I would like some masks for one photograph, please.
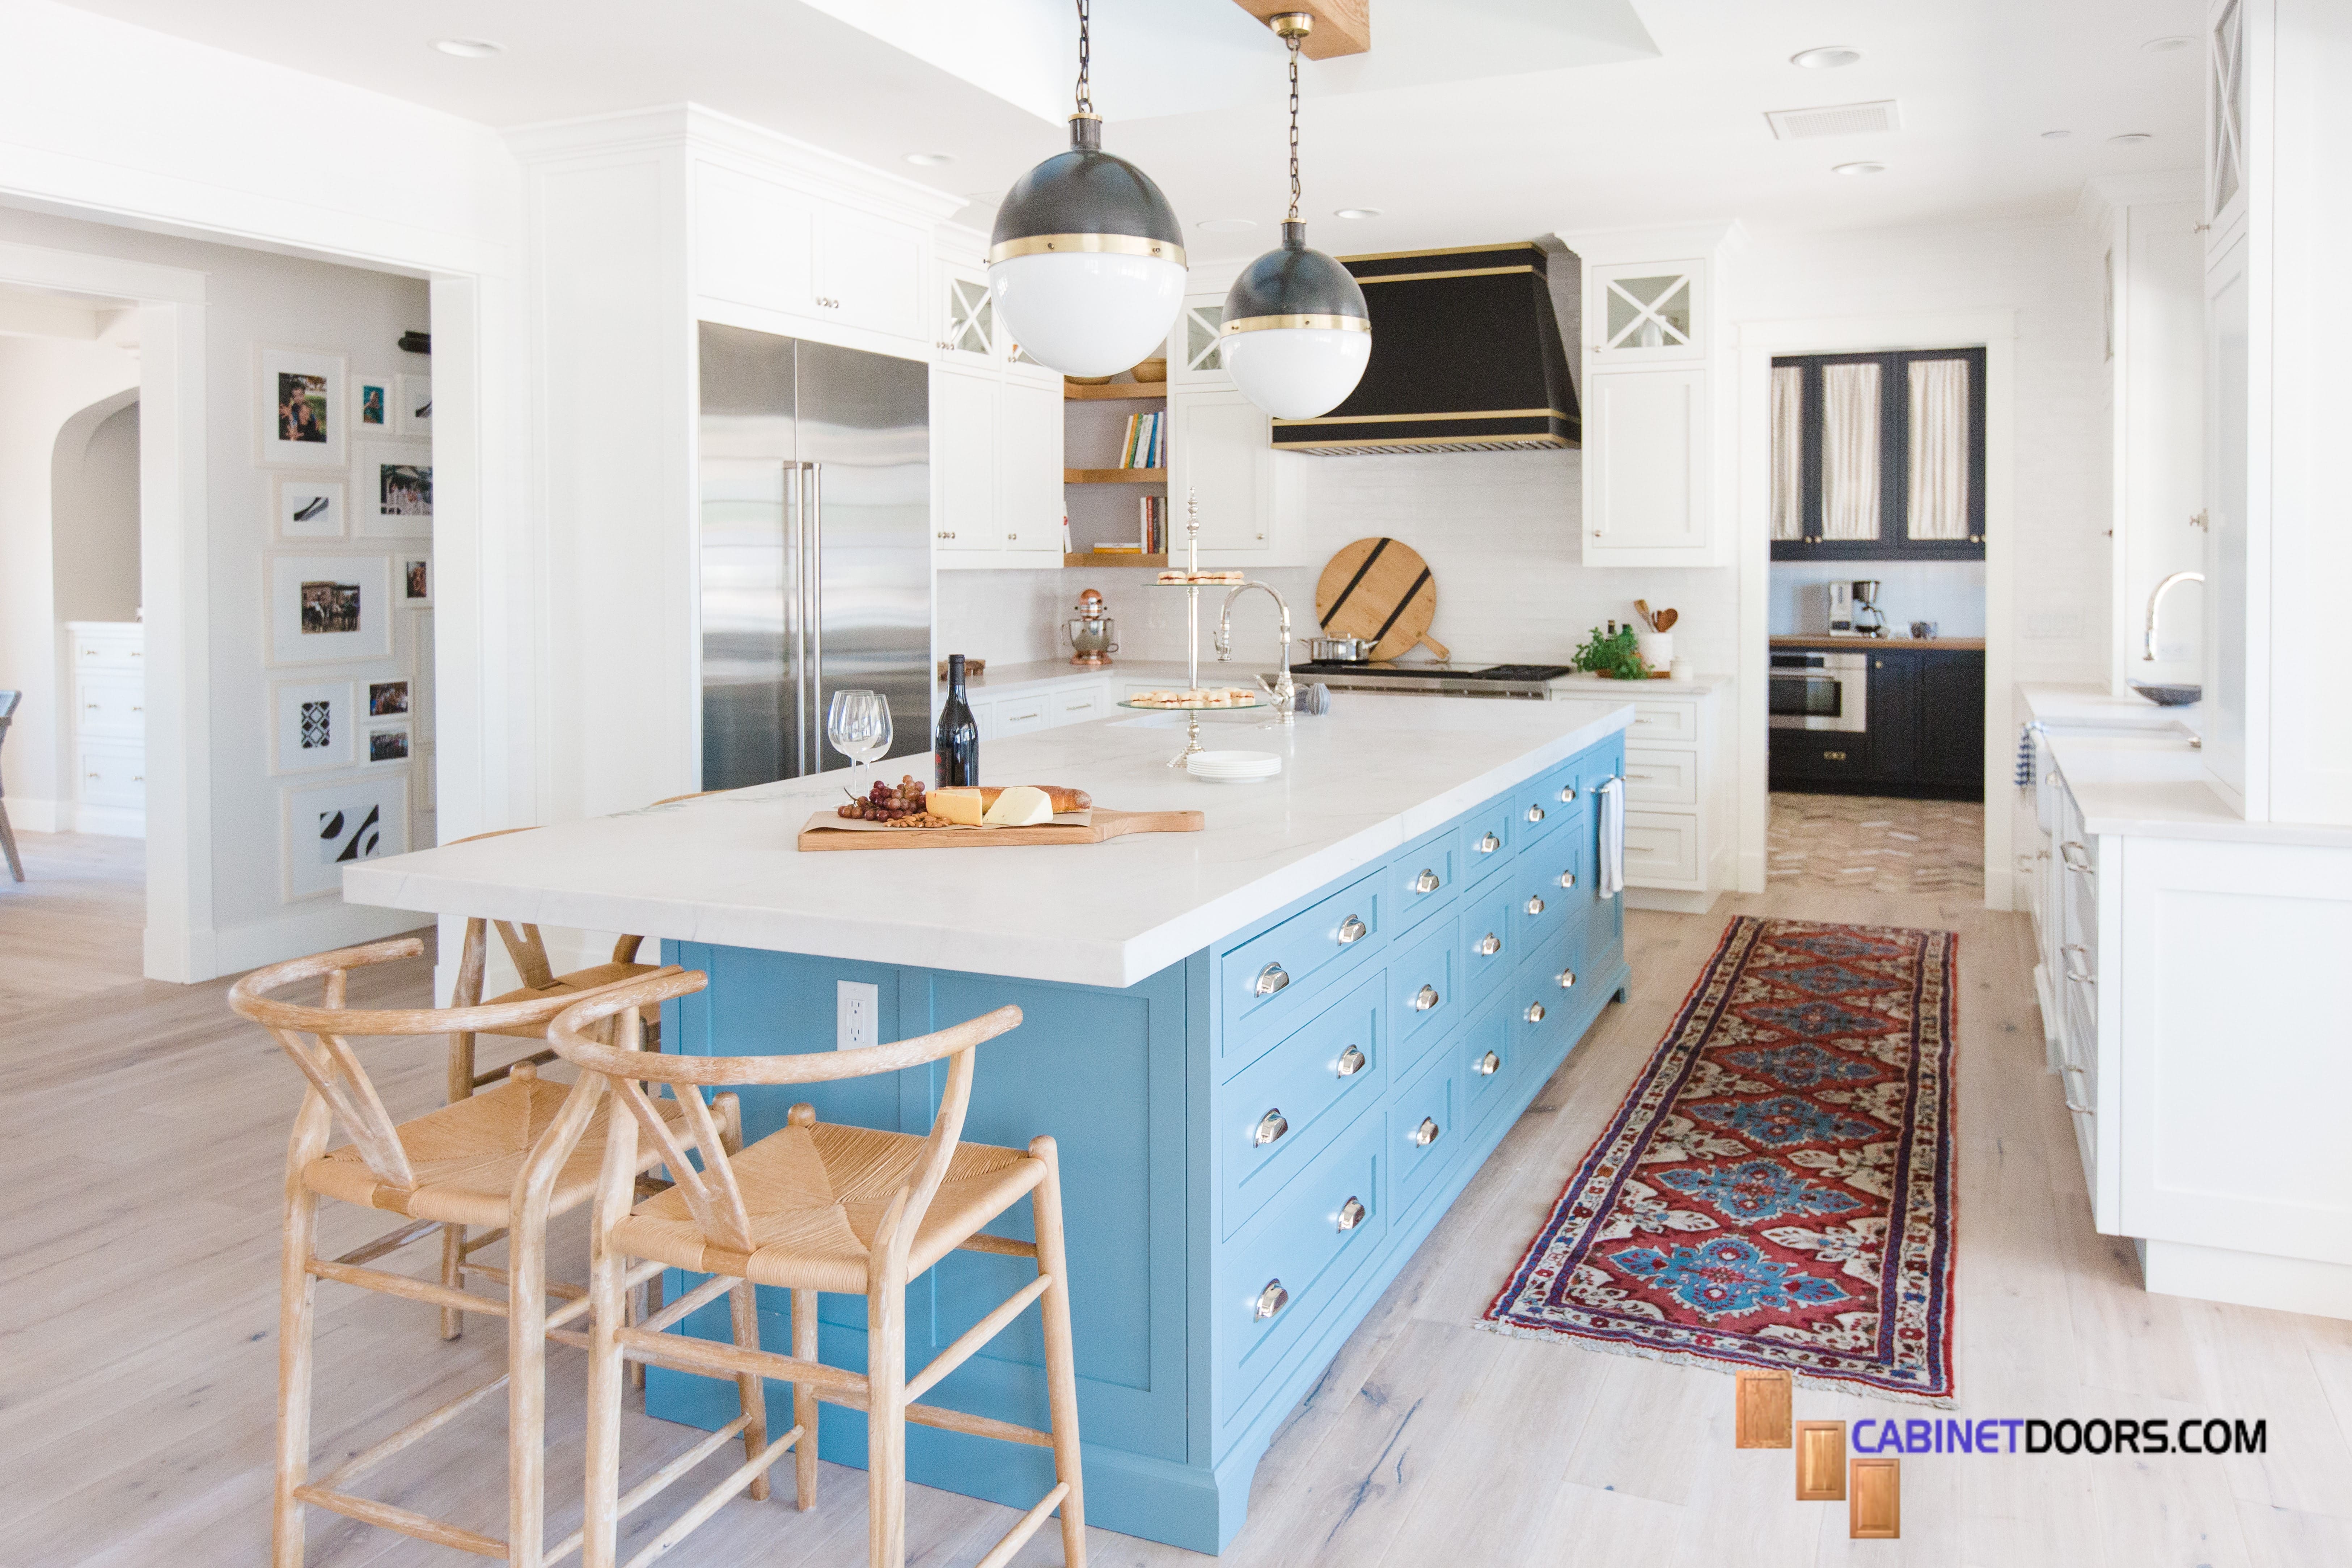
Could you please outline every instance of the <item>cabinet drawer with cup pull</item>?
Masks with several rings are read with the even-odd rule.
[[[1488,929],[1485,924],[1470,932],[1468,912],[1461,910],[1417,929],[1387,961],[1387,1005],[1398,1056],[1391,1073],[1407,1070],[1419,1055],[1465,1016],[1467,981],[1465,968],[1470,945]],[[1508,961],[1499,958],[1491,962],[1500,966]]]
[[[1395,931],[1402,931],[1439,910],[1453,907],[1461,879],[1458,855],[1460,837],[1458,827],[1448,826],[1409,844],[1391,859],[1386,887]]]
[[[1460,915],[1463,999],[1475,1010],[1511,973],[1527,950],[1522,940],[1526,926],[1517,912],[1520,895],[1514,879],[1507,879],[1502,886],[1485,889],[1465,902]]]
[[[1521,786],[1513,798],[1512,816],[1519,831],[1519,846],[1523,851],[1537,842],[1548,840],[1566,826],[1581,820],[1589,804],[1579,784],[1576,763],[1555,765],[1528,784]]]
[[[1391,1143],[1395,1158],[1396,1209],[1406,1214],[1437,1174],[1469,1154],[1472,1145],[1464,1124],[1463,1083],[1473,1063],[1469,1050],[1449,1047],[1393,1100],[1387,1114]]]
[[[1512,1098],[1508,1090],[1520,1080],[1519,1065],[1527,1056],[1507,1027],[1510,1010],[1527,986],[1524,980],[1481,1011],[1453,1045],[1453,1056],[1459,1068],[1465,1127],[1474,1131],[1484,1124],[1495,1110]]]
[[[1516,816],[1517,796],[1488,802],[1464,819],[1459,843],[1459,860],[1465,889],[1478,886],[1508,864],[1527,827]]]
[[[1225,1056],[1245,1058],[1265,1045],[1257,1022],[1263,1016],[1271,1027],[1284,1027],[1295,1010],[1310,1009],[1322,991],[1324,970],[1351,969],[1366,954],[1381,947],[1391,871],[1383,866],[1335,893],[1328,894],[1224,952],[1219,960],[1217,982],[1225,1029],[1221,1049]]]
[[[1223,1234],[1229,1234],[1250,1219],[1360,1114],[1378,1103],[1386,1085],[1385,978],[1375,974],[1363,977],[1304,1021],[1213,1093],[1219,1143],[1218,1184],[1223,1197]]]
[[[1695,805],[1698,804],[1698,758],[1696,751],[1675,751],[1628,746],[1624,772],[1626,798],[1629,802],[1675,805]]]

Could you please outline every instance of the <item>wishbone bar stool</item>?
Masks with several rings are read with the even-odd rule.
[[[618,1523],[677,1468],[621,1497],[619,1436],[624,1363],[635,1361],[738,1380],[743,1416],[706,1441],[706,1450],[741,1428],[748,1459],[631,1560],[634,1568],[666,1552],[791,1448],[795,1452],[798,1507],[814,1505],[819,1402],[867,1413],[870,1568],[902,1568],[905,1559],[906,1422],[1051,1448],[1057,1482],[980,1562],[1001,1568],[1058,1508],[1066,1564],[1085,1568],[1085,1533],[1072,1333],[1055,1146],[1050,1136],[1033,1139],[1025,1151],[960,1142],[980,1044],[1019,1026],[1021,1011],[1010,1005],[937,1032],[886,1045],[803,1054],[724,1058],[633,1053],[591,1037],[604,1020],[618,1017],[625,1047],[639,1010],[704,989],[701,973],[667,972],[581,1001],[554,1020],[549,1037],[561,1056],[581,1068],[577,1106],[611,1093],[629,1113],[613,1115],[591,1227],[591,1317],[583,1568],[614,1568]],[[940,1107],[928,1137],[818,1122],[809,1104],[793,1106],[786,1127],[744,1150],[717,1141],[699,1089],[832,1081],[898,1071],[945,1058],[950,1063]],[[909,1281],[958,1248],[1034,1258],[1039,1273],[911,1378],[906,1371],[906,1296]],[[1042,1302],[1050,1431],[915,1402],[1034,1303]],[[818,1361],[818,1292],[862,1293],[867,1300],[867,1372],[859,1374]],[[627,1323],[621,1309],[631,1258],[715,1277],[640,1324]],[[761,1351],[752,1292],[759,1284],[792,1292],[792,1354]],[[733,1345],[661,1331],[722,1293],[733,1302]],[[640,1134],[651,1140],[677,1181],[670,1190],[637,1205],[628,1177]],[[702,1171],[691,1169],[645,1082],[670,1085],[706,1154]],[[793,1383],[794,1427],[766,1442],[761,1381]],[[981,1228],[1025,1197],[1034,1208],[1035,1244],[984,1234]],[[552,1163],[565,1153],[551,1133],[532,1158]]]
[[[577,994],[464,1008],[366,1010],[346,1006],[351,971],[420,954],[423,943],[409,937],[318,954],[256,970],[230,989],[231,1008],[267,1027],[310,1083],[290,1137],[285,1179],[273,1557],[274,1568],[302,1568],[305,1504],[526,1568],[554,1561],[542,1553],[544,1341],[587,1345],[589,1336],[570,1325],[588,1313],[587,1291],[546,1279],[545,1234],[548,1219],[591,1198],[608,1154],[606,1120],[593,1101],[521,1066],[501,1084],[395,1125],[352,1046],[354,1039],[544,1027]],[[508,1318],[509,1369],[364,1449],[314,1483],[309,1479],[315,1281],[331,1279],[455,1311],[479,1311]],[[347,1490],[362,1475],[504,1386],[509,1390],[509,1530],[505,1541]],[[449,1226],[489,1226],[509,1243],[508,1267],[468,1266],[509,1290],[504,1300],[367,1265]],[[721,1096],[715,1112],[693,1096],[694,1121],[640,1158],[634,1137],[614,1156],[627,1161],[624,1183],[664,1158],[740,1142],[740,1112],[732,1096]],[[404,1216],[411,1222],[336,1259],[317,1256],[317,1204],[323,1196]],[[310,978],[324,981],[320,1006],[276,1001],[268,994]],[[554,1139],[569,1157],[534,1162],[533,1150]],[[648,1111],[667,1127],[682,1113],[675,1100]],[[350,1142],[330,1151],[329,1132],[339,1124]],[[651,1265],[626,1282],[634,1285],[658,1269]]]

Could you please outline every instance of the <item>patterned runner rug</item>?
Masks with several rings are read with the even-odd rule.
[[[1658,1049],[1486,1313],[1486,1327],[1529,1337],[1568,1336],[1612,1352],[1685,1363],[1727,1363],[1788,1370],[1797,1382],[1949,1405],[1954,1194],[1952,1109],[1957,936],[1950,932],[1740,917],[1733,921]]]

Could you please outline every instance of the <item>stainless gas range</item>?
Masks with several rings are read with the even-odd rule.
[[[1348,663],[1312,661],[1292,667],[1293,677],[1302,685],[1318,681],[1336,690],[1548,700],[1555,695],[1549,683],[1575,672],[1572,666],[1518,664],[1471,665],[1446,663]]]

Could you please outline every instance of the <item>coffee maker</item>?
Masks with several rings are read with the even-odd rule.
[[[1879,580],[1856,580],[1851,584],[1852,600],[1851,620],[1853,635],[1884,638],[1887,634],[1886,617],[1876,603],[1881,595],[1882,585]]]

